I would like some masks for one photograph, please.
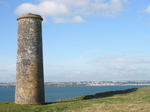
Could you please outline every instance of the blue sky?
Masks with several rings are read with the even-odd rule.
[[[112,81],[121,80],[150,80],[150,0],[81,0],[16,0],[15,2],[11,0],[0,0],[0,30],[1,34],[0,39],[0,82],[15,82],[16,65],[17,33],[17,22],[16,18],[20,15],[26,13],[33,13],[41,15],[44,19],[42,26],[43,28],[43,44],[44,66],[44,70],[45,82],[51,81],[55,82],[72,81],[95,81],[114,80]]]

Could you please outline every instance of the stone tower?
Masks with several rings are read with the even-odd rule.
[[[28,14],[24,14],[20,16],[17,18],[18,24],[18,43],[17,54],[16,73],[16,82],[15,99],[15,103],[18,104],[44,104],[45,100],[44,95],[44,86],[43,67],[43,62],[42,43],[42,30],[41,21],[44,19],[39,15],[37,15],[29,13]]]

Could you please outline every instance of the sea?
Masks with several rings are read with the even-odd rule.
[[[124,90],[132,88],[137,88],[149,86],[150,85],[123,85],[119,86],[79,86],[63,87],[45,87],[45,102],[54,102],[58,100],[66,99],[70,99],[78,96],[88,95],[92,95],[92,94],[105,92],[109,91]],[[9,88],[4,87],[0,87],[0,102],[14,102],[15,96],[15,87],[7,87]]]

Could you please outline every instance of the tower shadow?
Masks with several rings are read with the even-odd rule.
[[[133,89],[122,90],[114,91],[110,91],[101,93],[97,93],[92,95],[87,95],[82,98],[82,100],[86,100],[98,98],[102,98],[109,97],[119,94],[127,94],[135,91],[139,88],[131,88]]]
[[[66,102],[73,102],[82,100],[86,100],[100,98],[110,97],[118,94],[126,94],[131,93],[137,90],[139,88],[130,88],[132,89],[122,90],[114,91],[110,91],[106,92],[98,93],[91,95],[80,96],[70,99],[68,99],[56,102],[46,102],[45,104],[61,103]]]

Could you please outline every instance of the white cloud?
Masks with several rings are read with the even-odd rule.
[[[143,11],[149,13],[150,13],[150,6],[146,6],[148,7]]]
[[[0,5],[6,6],[9,7],[11,5],[6,1],[2,1],[4,0],[0,1]]]
[[[16,68],[15,70],[16,66],[15,64],[9,64],[3,65],[4,64],[0,65],[0,71],[1,77],[0,78],[0,82],[14,82],[15,81],[15,77],[16,73],[15,72]]]
[[[80,74],[82,72],[78,71],[72,71],[73,74]]]
[[[0,69],[0,73],[7,72],[9,70],[5,69]]]
[[[74,22],[84,22],[84,20],[81,16],[86,15],[106,16],[115,16],[121,12],[124,11],[124,6],[127,2],[127,0],[40,0],[40,2],[39,4],[25,3],[22,4],[16,8],[15,12],[16,14],[31,13],[36,13],[41,15],[45,17],[50,16],[52,17],[55,23],[59,23]],[[80,16],[78,16],[79,14]]]
[[[54,17],[53,19],[55,23],[67,23],[80,22],[85,22],[83,18],[79,16],[76,16],[70,19],[70,18],[57,17]]]
[[[72,20],[72,22],[83,22],[85,21],[81,18],[83,17],[77,16],[75,16]]]
[[[44,1],[37,5],[34,5],[30,3],[25,3],[20,5],[20,7],[19,5],[15,11],[16,14],[29,13],[29,12],[34,13],[38,13],[45,16],[55,16],[68,15],[69,13],[69,11],[65,5],[60,3],[57,3],[53,1]]]
[[[150,58],[149,60],[150,56],[141,56],[127,57],[124,55],[117,55],[117,56],[103,57],[97,58],[97,59],[90,62],[92,64],[144,64],[149,63],[150,65]]]

